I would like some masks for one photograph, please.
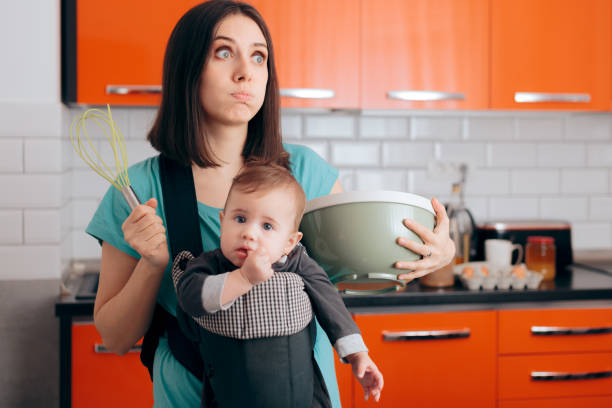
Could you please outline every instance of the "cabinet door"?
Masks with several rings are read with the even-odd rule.
[[[361,331],[372,358],[384,375],[384,386],[379,404],[375,404],[372,400],[364,401],[362,388],[357,382],[354,386],[355,407],[369,406],[392,407],[410,406],[419,407],[434,407],[457,406],[489,408],[495,406],[496,332],[496,315],[494,311],[478,311],[474,312],[461,312],[383,315],[356,315],[355,320]]]
[[[492,109],[536,109],[609,110],[611,99],[611,2],[607,0],[537,0],[493,0],[491,29],[492,35],[492,62],[491,69]]]
[[[489,0],[391,0],[383,2],[376,0],[362,0],[362,78],[362,108],[445,109],[488,109],[488,74]]]
[[[154,1],[140,0],[106,0],[102,2],[78,0],[76,10],[76,84],[77,102],[85,104],[158,105],[160,98],[159,90],[161,85],[163,57],[167,41],[174,26],[184,12],[200,1],[196,0]],[[141,87],[139,93],[118,94],[114,92],[127,92],[126,88],[135,86]]]
[[[568,398],[543,399],[523,400],[514,400],[500,401],[498,407],[501,408],[574,408],[578,407],[599,408],[608,408],[612,406],[612,396],[606,397],[590,397]]]
[[[353,376],[350,364],[345,364],[340,361],[336,354],[334,354],[335,360],[335,368],[337,381],[339,389],[340,399],[342,407],[349,408],[353,406],[353,387],[354,385],[352,380]]]
[[[279,76],[283,107],[357,108],[359,103],[359,5],[353,0],[310,0],[306,3],[302,0],[251,0],[250,2],[260,11],[271,32],[276,59],[276,65]]]
[[[147,369],[141,364],[138,352],[129,352],[122,357],[99,349],[102,344],[101,338],[93,324],[82,324],[74,323],[72,329],[72,407],[76,408],[139,407],[153,406],[153,397],[152,384]]]

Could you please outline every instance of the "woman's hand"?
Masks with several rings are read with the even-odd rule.
[[[156,214],[157,201],[155,198],[151,198],[144,204],[139,205],[135,208],[122,225],[122,229],[126,242],[136,251],[140,254],[142,258],[155,267],[164,271],[169,261],[169,255],[166,240],[165,228],[163,224],[163,220]]]
[[[404,237],[398,238],[397,243],[402,246],[418,254],[424,255],[421,260],[412,262],[406,261],[402,261],[396,262],[395,267],[399,269],[407,269],[412,271],[398,275],[398,279],[411,280],[424,276],[449,264],[453,259],[455,255],[455,246],[449,235],[449,220],[444,207],[437,199],[433,198],[431,202],[436,214],[436,226],[433,232],[417,222],[405,218],[404,225],[413,231],[423,240],[423,244],[408,239]]]

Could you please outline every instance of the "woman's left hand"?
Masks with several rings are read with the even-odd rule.
[[[421,224],[412,220],[404,219],[404,225],[415,233],[423,240],[423,244],[410,240],[404,236],[397,239],[398,244],[418,254],[424,255],[422,259],[417,261],[402,261],[396,262],[395,267],[399,269],[406,269],[411,271],[409,272],[400,274],[397,278],[409,281],[423,276],[447,265],[452,261],[455,255],[455,246],[449,235],[449,220],[445,208],[437,199],[433,198],[431,202],[436,214],[436,226],[433,232]]]

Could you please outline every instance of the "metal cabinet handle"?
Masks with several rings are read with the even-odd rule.
[[[94,344],[94,349],[95,353],[101,354],[106,353],[111,353],[111,351],[107,349],[104,345],[100,344]],[[128,353],[140,353],[142,347],[139,343],[128,350]]]
[[[562,335],[578,335],[597,334],[601,334],[612,333],[612,327],[559,327],[537,326],[532,326],[531,331],[532,335],[537,336]]]
[[[335,91],[328,89],[302,88],[280,88],[280,97],[288,97],[302,99],[330,99],[335,97]]]
[[[160,85],[106,85],[106,93],[109,94],[123,95],[134,94],[160,94],[162,90]]]
[[[437,330],[415,331],[408,331],[396,332],[384,331],[382,332],[384,341],[397,341],[420,340],[448,339],[463,338],[467,338],[471,336],[471,331],[468,327],[463,329],[451,330]]]
[[[387,99],[395,99],[407,101],[427,101],[450,100],[465,100],[465,94],[461,93],[449,92],[431,91],[409,90],[395,90],[393,91],[387,91]]]
[[[531,372],[531,381],[564,381],[577,380],[596,379],[607,378],[612,377],[612,371],[608,370],[604,371],[599,371],[578,373],[556,372],[537,371]]]
[[[589,103],[591,99],[590,94],[570,93],[551,93],[529,92],[516,92],[514,95],[514,101],[518,103],[531,103],[554,102],[579,103]]]

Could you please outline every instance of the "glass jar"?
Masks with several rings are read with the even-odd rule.
[[[554,279],[556,270],[555,260],[556,258],[556,250],[553,237],[537,236],[529,236],[527,240],[525,255],[525,261],[528,270],[538,272],[543,275],[543,280],[550,280]]]

